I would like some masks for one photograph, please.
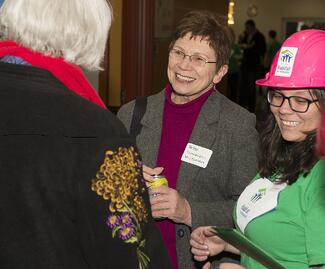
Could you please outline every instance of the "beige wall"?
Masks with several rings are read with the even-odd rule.
[[[241,33],[244,29],[244,24],[246,20],[250,18],[246,12],[249,4],[255,4],[258,8],[258,16],[251,18],[255,20],[258,29],[267,36],[268,31],[272,29],[276,30],[278,32],[279,40],[282,40],[284,35],[284,30],[282,24],[283,18],[295,17],[298,18],[307,18],[311,17],[324,18],[325,20],[325,0],[253,0],[235,0],[235,22],[234,29],[237,35]]]
[[[109,91],[108,102],[110,106],[120,106],[121,77],[121,63],[122,41],[122,0],[110,0],[113,8],[114,14],[114,18],[110,33],[109,46],[110,47],[109,52],[108,61],[109,59]]]
[[[108,58],[109,64],[109,87],[108,106],[119,106],[120,104],[121,73],[121,59],[122,37],[122,0],[109,0],[113,8],[114,19],[113,20],[109,36],[109,54]],[[84,71],[85,74],[90,82],[95,88],[98,92],[99,82],[99,72],[94,72]]]

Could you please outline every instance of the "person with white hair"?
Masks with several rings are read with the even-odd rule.
[[[112,8],[106,0],[6,0],[0,10],[0,184],[0,269],[41,268],[53,269],[114,268],[167,269],[170,264],[161,236],[151,216],[149,200],[142,176],[139,155],[124,127],[115,116],[106,109],[103,102],[83,74],[79,66],[92,70],[99,70],[104,54],[108,33],[112,19]]]

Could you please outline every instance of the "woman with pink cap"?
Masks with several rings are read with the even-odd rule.
[[[313,268],[320,268],[325,262],[325,161],[319,159],[316,149],[316,135],[321,123],[321,104],[325,99],[325,31],[317,30],[306,30],[295,33],[285,41],[273,61],[270,72],[266,74],[266,78],[256,81],[257,85],[268,87],[267,97],[270,107],[270,111],[265,127],[261,133],[261,153],[258,174],[242,193],[237,202],[234,212],[234,218],[237,229],[286,268],[302,269]],[[234,247],[222,240],[212,232],[210,227],[198,227],[191,235],[192,252],[196,260],[203,261],[223,251],[229,251],[241,255],[241,264],[244,268],[255,269],[266,268],[253,259]],[[224,264],[224,268],[243,268],[237,265]],[[211,268],[208,260],[202,268]],[[324,130],[319,132],[319,137],[324,137]]]

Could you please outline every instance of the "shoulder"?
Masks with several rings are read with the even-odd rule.
[[[117,114],[117,116],[122,122],[128,130],[130,127],[132,118],[135,105],[135,100],[133,100],[129,102],[123,105],[122,105]],[[159,107],[163,105],[164,95],[164,90],[158,93],[147,97],[147,102],[146,113],[155,114],[153,113],[157,112],[157,107]]]
[[[306,176],[302,174],[300,175],[295,183],[302,191],[303,195],[305,196],[306,202],[314,201],[314,200],[319,198],[323,199],[325,191],[325,182],[324,178],[325,170],[325,161],[323,160],[319,160],[313,167]],[[324,201],[325,203],[325,198]]]
[[[124,128],[122,125],[111,112],[83,98],[66,87],[56,79],[51,77],[47,72],[30,69],[22,70],[18,70],[30,75],[30,83],[27,83],[23,92],[21,88],[27,76],[18,76],[16,82],[9,87],[3,90],[2,93],[10,97],[10,102],[5,103],[3,98],[1,100],[1,118],[6,118],[12,122],[16,129],[24,133],[32,129],[43,134],[60,135],[66,137],[91,137],[106,133],[113,134],[120,134]],[[14,108],[21,108],[15,110],[15,114],[7,113]],[[26,111],[28,111],[28,126],[26,123]],[[14,128],[9,125],[5,128]]]
[[[107,137],[111,138],[114,137],[126,137],[127,133],[123,125],[112,112],[88,101],[78,97],[79,100],[72,100],[68,103],[69,107],[61,108],[63,107],[58,106],[57,113],[61,115],[62,121],[59,121],[58,124],[64,124],[66,129],[68,133],[75,134],[82,137],[84,136]],[[59,112],[60,109],[63,112]]]
[[[263,33],[258,30],[257,29],[255,36],[257,36],[261,38],[265,38],[263,34]]]
[[[325,160],[319,160],[313,167],[310,171],[308,175],[303,179],[310,179],[309,186],[314,189],[315,188],[323,188],[325,194],[325,182],[324,178],[325,172]]]
[[[325,182],[324,178],[325,170],[325,161],[318,161],[311,170],[307,176],[300,176],[294,184],[299,184],[296,186],[299,186],[303,195],[306,211],[311,212],[315,212],[315,210],[319,210],[320,208],[323,212],[325,208],[325,201],[324,197],[325,189]]]
[[[255,128],[256,119],[255,115],[237,104],[233,102],[222,94],[218,92],[215,92],[214,95],[216,95],[218,102],[220,106],[220,120],[221,120],[232,129],[238,127],[243,127],[247,126]]]
[[[135,100],[133,100],[127,103],[122,105],[118,111],[117,115],[119,119],[122,115],[122,117],[127,114],[128,115],[131,111],[132,113],[134,108],[135,102]]]
[[[136,99],[133,100],[127,103],[122,105],[119,110],[117,115],[119,116],[129,112],[132,112],[134,108]],[[151,95],[147,97],[146,96],[148,103],[152,104],[152,103],[154,104],[161,101],[161,98],[164,94],[164,90],[158,93]]]
[[[123,123],[125,127],[129,130],[130,128],[131,121],[135,104],[135,100],[133,100],[121,106],[117,114],[118,119]]]

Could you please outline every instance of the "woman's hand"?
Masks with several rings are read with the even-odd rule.
[[[146,182],[149,182],[153,180],[153,175],[157,175],[161,174],[164,168],[162,167],[158,167],[152,168],[147,166],[143,164],[142,166],[143,172],[143,176]]]
[[[189,204],[187,200],[180,195],[175,189],[170,188],[166,186],[162,186],[160,187],[154,188],[154,192],[160,194],[155,196],[150,196],[150,201],[151,205],[152,215],[155,218],[168,218],[172,220],[177,223],[182,223],[191,226],[191,209]],[[161,174],[164,168],[162,167],[157,167],[153,168],[143,165],[143,175],[146,182],[149,182],[153,180],[153,175],[157,175]]]
[[[229,263],[221,263],[219,267],[219,269],[245,269],[245,268],[237,264]]]
[[[198,261],[206,261],[209,256],[213,256],[225,251],[240,255],[240,251],[217,236],[210,226],[206,226],[204,227],[199,227],[192,232],[190,242],[191,247],[191,251],[194,256],[194,259]],[[205,263],[206,268],[209,268],[209,262]],[[227,263],[223,266],[229,266]],[[226,269],[228,267],[222,267]],[[234,269],[238,269],[235,266]]]
[[[191,251],[194,256],[194,259],[198,261],[205,261],[209,256],[213,256],[218,254],[226,250],[227,244],[227,243],[220,238],[213,232],[211,227],[210,226],[206,226],[204,227],[200,227],[194,230],[191,235],[190,243],[191,247]]]
[[[237,264],[229,263],[222,263],[219,265],[219,269],[245,269],[245,268]],[[212,269],[212,264],[210,262],[206,262],[203,266],[202,269]]]
[[[187,225],[191,227],[192,222],[191,215],[191,208],[189,202],[183,197],[179,194],[177,190],[170,188],[166,186],[162,186],[160,187],[154,188],[154,192],[160,193],[159,195],[151,197],[150,198],[151,207],[152,211],[152,216],[155,218],[168,218],[172,220],[177,223],[182,223]]]

